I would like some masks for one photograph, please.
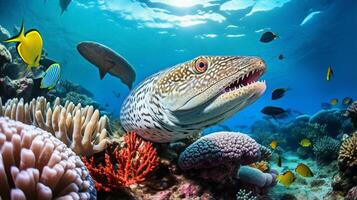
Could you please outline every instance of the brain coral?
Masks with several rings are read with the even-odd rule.
[[[339,152],[338,160],[340,168],[343,169],[349,168],[352,170],[357,168],[357,132],[352,136],[345,139],[341,145]]]
[[[88,199],[96,197],[96,192],[92,185],[92,181],[86,169],[78,156],[64,144],[49,133],[41,129],[5,118],[0,118],[0,199],[54,199],[58,198],[65,199]]]
[[[245,134],[233,132],[216,132],[202,137],[188,147],[183,151],[179,157],[178,165],[184,170],[189,169],[194,169],[209,168],[228,163],[241,164],[250,164],[259,161],[261,156],[260,149],[260,145],[253,139]]]

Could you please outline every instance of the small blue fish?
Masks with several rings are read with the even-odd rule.
[[[47,88],[50,90],[54,88],[57,84],[60,78],[60,66],[58,63],[54,63],[43,73],[42,77],[41,84],[40,88]]]

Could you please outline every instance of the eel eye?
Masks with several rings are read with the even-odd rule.
[[[207,70],[208,66],[208,62],[207,60],[203,58],[200,58],[196,60],[195,65],[195,72],[199,74],[203,73]]]

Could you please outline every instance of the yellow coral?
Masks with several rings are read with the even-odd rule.
[[[269,166],[268,162],[264,161],[258,161],[260,162],[256,162],[249,165],[251,167],[258,169],[263,172],[265,172],[269,170]]]
[[[82,108],[81,104],[75,105],[71,102],[66,102],[63,107],[60,103],[60,99],[57,97],[52,106],[50,104],[44,97],[39,97],[28,103],[24,103],[23,99],[18,100],[17,98],[8,100],[3,107],[0,97],[0,116],[5,116],[11,119],[23,122],[24,123],[36,126],[51,133],[73,150],[78,155],[89,156],[95,153],[103,151],[106,147],[107,143],[107,132],[106,128],[108,120],[108,116],[103,116],[99,118],[99,111],[94,109],[92,106],[87,106]]]
[[[356,168],[357,166],[357,132],[355,132],[352,136],[344,140],[340,148],[338,159],[340,167],[345,168]]]

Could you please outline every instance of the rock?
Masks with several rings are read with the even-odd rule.
[[[5,78],[0,78],[0,93],[3,100],[4,101],[11,98],[16,97],[20,97],[24,98],[25,101],[29,101],[32,97],[32,89],[34,84],[33,80],[25,77],[26,78],[21,78],[16,80],[12,80],[8,77],[3,77]]]
[[[294,195],[290,194],[285,194],[279,199],[284,200],[297,200],[297,199]]]
[[[311,116],[306,114],[302,115],[300,115],[296,117],[295,121],[302,122],[306,123],[309,122]]]
[[[345,177],[339,173],[338,173],[333,177],[333,181],[331,185],[334,191],[338,191],[347,192],[348,190],[349,189],[353,187],[353,184],[349,178]]]
[[[0,39],[1,43],[2,43],[7,46],[8,46],[8,43],[2,42],[5,40],[11,37],[11,36],[8,30],[3,27],[0,25]]]
[[[312,188],[313,187],[319,187],[325,184],[327,182],[325,180],[321,179],[314,179],[316,180],[312,180],[310,184]]]
[[[12,62],[12,57],[10,53],[4,45],[0,44],[0,69],[2,69],[4,64]]]
[[[18,63],[19,63],[23,62],[17,52],[16,46],[10,46],[9,48],[8,46],[8,51],[9,51],[12,57],[13,61],[13,62]]]
[[[11,79],[16,79],[24,77],[25,70],[26,66],[24,65],[12,63],[6,63],[3,67],[2,71],[1,69],[1,74],[10,78]]]

